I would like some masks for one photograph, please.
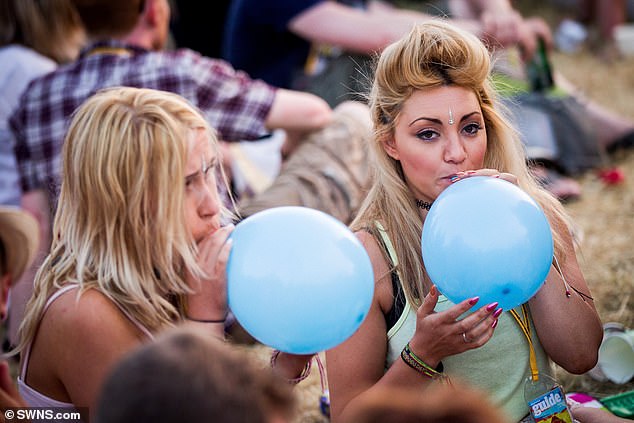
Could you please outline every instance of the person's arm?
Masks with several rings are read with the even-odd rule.
[[[412,368],[401,359],[397,359],[386,372],[384,368],[387,352],[387,330],[384,311],[390,309],[394,300],[389,269],[379,247],[373,237],[364,231],[356,234],[366,249],[372,262],[375,279],[375,291],[373,301],[367,316],[357,331],[343,343],[325,353],[331,402],[331,416],[333,422],[346,421],[365,397],[381,387],[397,386],[403,388],[419,389],[423,386],[429,384],[432,379]],[[493,308],[487,310],[485,306],[458,322],[457,318],[476,304],[468,299],[442,312],[434,313],[439,293],[434,286],[417,311],[416,331],[410,342],[411,351],[419,358],[432,368],[436,367],[444,357],[479,347],[488,341],[493,333],[496,317],[493,316]],[[465,343],[461,335],[465,331],[469,332],[474,342]]]
[[[412,28],[414,24],[420,23],[436,18],[418,11],[395,8],[373,8],[366,11],[330,1],[323,1],[305,10],[290,20],[288,26],[289,30],[298,36],[314,43],[322,43],[336,45],[348,51],[368,54],[380,51],[389,44],[399,39]],[[455,24],[480,36],[480,26],[477,21],[457,20],[451,20]]]
[[[330,122],[332,110],[324,100],[313,94],[277,88],[268,84],[261,80],[251,78],[247,73],[235,69],[226,61],[196,56],[192,57],[190,74],[196,90],[197,105],[211,125],[217,130],[221,139],[228,142],[255,140],[275,129],[281,129],[310,131],[322,128]]]
[[[619,417],[606,410],[580,405],[571,406],[571,412],[575,421],[579,423],[626,423],[631,422],[631,420]]]
[[[530,18],[525,18],[515,9],[509,0],[465,0],[467,6],[470,10],[468,17],[479,19],[482,26],[483,39],[489,43],[491,47],[506,47],[516,45],[520,47],[523,59],[527,61],[532,58],[537,48],[538,39],[542,38],[549,49],[552,45],[552,34],[549,27],[543,19],[534,17]]]
[[[598,358],[598,349],[602,340],[603,332],[601,322],[593,302],[590,291],[579,267],[576,256],[572,239],[567,226],[562,222],[551,222],[557,232],[562,234],[565,244],[565,263],[558,261],[569,288],[570,298],[566,294],[566,286],[562,277],[553,265],[543,286],[529,302],[530,309],[539,339],[547,354],[559,365],[569,372],[576,374],[584,373],[594,367]]]
[[[331,122],[332,118],[332,111],[330,107],[324,100],[313,94],[290,90],[282,89],[277,89],[275,95],[272,105],[266,117],[265,124],[269,130],[278,129],[283,129],[296,132],[301,131],[309,132],[315,130],[323,128]]]

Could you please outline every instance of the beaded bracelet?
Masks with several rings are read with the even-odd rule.
[[[312,364],[312,357],[306,364],[301,373],[298,377],[291,379],[286,379],[289,384],[295,385],[306,379],[310,375]],[[277,350],[274,350],[271,356],[270,363],[271,368],[275,368],[277,359],[281,351]]]
[[[447,377],[443,373],[444,368],[441,361],[435,369],[427,364],[411,350],[408,342],[401,352],[401,357],[404,362],[410,367],[417,371],[423,375],[431,379],[441,379]]]

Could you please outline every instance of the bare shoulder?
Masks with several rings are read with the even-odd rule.
[[[106,295],[94,289],[87,290],[78,296],[78,291],[74,289],[60,295],[48,308],[42,319],[34,341],[28,366],[27,384],[55,399],[82,405],[93,404],[99,386],[109,369],[124,354],[142,342],[142,335],[139,330],[118,308]]]
[[[71,290],[63,294],[53,302],[47,311],[42,322],[42,330],[46,331],[47,326],[51,328],[53,333],[65,334],[65,339],[70,342],[74,339],[82,343],[92,339],[100,339],[94,334],[120,334],[125,336],[126,333],[135,337],[138,330],[126,317],[111,299],[96,289],[89,289],[79,294],[79,290]]]

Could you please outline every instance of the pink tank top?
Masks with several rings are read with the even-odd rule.
[[[45,395],[34,389],[26,384],[26,372],[30,357],[32,342],[25,348],[25,354],[21,369],[20,374],[17,380],[18,389],[20,394],[28,406],[33,407],[39,407],[62,408],[75,410],[74,404],[56,400]],[[77,284],[66,285],[50,296],[45,305],[42,314],[43,315],[52,303],[63,294],[73,289],[79,288]],[[152,333],[124,310],[119,307],[123,314],[142,332],[150,339],[155,339]],[[73,423],[79,423],[75,419]]]

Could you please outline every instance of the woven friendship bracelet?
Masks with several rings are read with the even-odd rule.
[[[436,369],[435,369],[428,365],[414,353],[410,349],[409,343],[408,342],[401,352],[401,357],[404,362],[410,367],[427,377],[433,379],[439,379],[446,378],[446,375],[443,374],[443,366],[440,362]]]
[[[295,385],[306,379],[310,375],[311,371],[312,363],[312,357],[306,364],[301,373],[298,377],[291,379],[285,379],[290,384]],[[281,351],[277,350],[274,350],[271,356],[270,363],[271,368],[274,368],[276,365],[277,359]]]

